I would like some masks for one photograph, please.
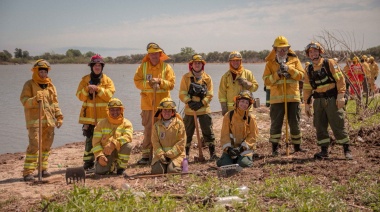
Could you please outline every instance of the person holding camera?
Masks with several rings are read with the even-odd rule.
[[[269,141],[272,143],[272,155],[277,156],[282,133],[283,121],[286,113],[287,115],[287,119],[290,129],[291,142],[294,146],[294,151],[299,152],[304,151],[300,146],[302,139],[299,123],[300,123],[300,104],[301,100],[300,97],[299,82],[304,79],[305,72],[300,61],[293,50],[291,50],[287,39],[283,36],[279,36],[274,40],[273,49],[266,58],[266,64],[263,76],[265,86],[271,86],[270,93],[270,116],[271,120],[270,135]]]
[[[254,101],[251,95],[251,91],[245,90],[238,95],[234,98],[235,105],[235,109],[228,112],[224,115],[220,141],[222,146],[223,152],[222,156],[216,163],[218,167],[227,165],[236,164],[242,167],[250,167],[253,165],[253,161],[252,157],[258,135],[258,131],[256,119],[252,113],[249,113],[249,110],[252,105]]]
[[[189,62],[189,72],[183,75],[181,80],[179,96],[180,100],[186,104],[184,112],[185,113],[184,122],[187,136],[186,151],[186,155],[189,156],[192,138],[195,130],[195,125],[194,110],[199,121],[202,133],[206,146],[208,146],[210,154],[210,160],[217,160],[218,158],[215,153],[215,144],[214,146],[215,137],[213,131],[213,124],[211,114],[210,103],[213,97],[213,85],[211,77],[205,73],[204,69],[206,62],[200,54],[194,54]]]

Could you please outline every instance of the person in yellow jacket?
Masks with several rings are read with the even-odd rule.
[[[263,76],[264,84],[267,86],[271,86],[270,93],[270,115],[271,119],[270,138],[269,140],[272,144],[272,155],[274,156],[278,155],[279,143],[281,139],[283,122],[286,112],[288,116],[287,118],[290,129],[291,141],[294,146],[294,151],[297,152],[304,151],[300,146],[302,139],[299,123],[300,123],[300,104],[301,100],[300,97],[299,82],[304,79],[305,72],[300,61],[293,50],[291,50],[287,39],[283,36],[279,36],[274,40],[273,49],[266,58],[266,64]],[[285,100],[287,103],[287,111],[285,111]],[[283,85],[286,81],[286,87]]]
[[[185,115],[184,120],[187,135],[186,152],[188,158],[195,127],[194,110],[198,118],[204,140],[209,149],[210,155],[210,159],[214,160],[218,159],[215,153],[215,144],[214,146],[215,137],[213,131],[213,124],[211,114],[210,104],[213,97],[213,83],[211,77],[205,73],[204,68],[206,63],[200,54],[194,54],[189,62],[189,72],[183,75],[181,80],[179,96],[180,100],[186,104],[184,111]]]
[[[93,147],[92,151],[96,157],[95,173],[100,175],[113,173],[115,170],[117,175],[123,175],[127,177],[125,170],[126,169],[132,148],[133,148],[131,144],[133,135],[133,128],[132,124],[128,119],[124,118],[124,107],[121,101],[117,98],[113,98],[108,102],[107,113],[107,118],[99,121],[95,128],[92,143]]]
[[[377,79],[377,77],[379,73],[379,69],[378,65],[374,59],[374,58],[375,57],[371,56],[368,61],[371,74],[371,81],[369,82],[370,84],[371,90],[372,92],[376,92],[377,88],[376,87],[376,83],[375,83]]]
[[[242,55],[238,51],[234,51],[229,54],[229,69],[222,77],[219,86],[218,96],[222,111],[222,116],[228,111],[234,109],[234,104],[233,100],[235,96],[239,94],[243,90],[249,90],[252,92],[256,92],[259,86],[254,76],[251,71],[244,68],[242,64]]]
[[[142,158],[136,163],[142,165],[149,165],[149,160],[152,154],[151,151],[152,146],[151,142],[152,124],[155,110],[163,98],[170,97],[170,91],[174,88],[175,82],[175,75],[171,66],[163,61],[169,59],[169,58],[158,44],[154,43],[149,43],[147,46],[147,55],[143,58],[142,63],[137,69],[134,76],[134,82],[137,89],[141,90],[140,97],[141,95],[141,114],[142,124],[144,127],[144,139],[142,145]]]
[[[234,98],[235,104],[235,109],[226,113],[223,118],[223,123],[221,133],[221,138],[220,140],[223,151],[221,158],[216,163],[218,167],[227,165],[236,164],[242,167],[251,167],[253,164],[253,160],[252,158],[258,136],[258,132],[257,123],[255,117],[252,113],[249,113],[249,109],[252,105],[254,101],[250,91],[244,90],[238,95]]]
[[[328,147],[330,144],[330,137],[328,131],[328,127],[330,126],[336,139],[337,144],[343,145],[344,152],[346,159],[353,159],[349,147],[349,137],[344,123],[345,117],[344,107],[346,102],[345,97],[346,87],[345,78],[338,65],[333,59],[322,58],[321,54],[324,54],[324,49],[318,42],[312,42],[305,47],[306,54],[312,62],[308,67],[304,82],[304,88],[305,114],[310,117],[313,115],[313,124],[316,129],[317,143],[321,148],[321,152],[315,154],[314,159],[321,159],[328,158]],[[314,99],[313,103],[310,101],[312,96]],[[314,108],[314,114],[312,114],[312,108]]]
[[[181,172],[182,169],[181,164],[185,157],[185,144],[186,134],[184,124],[180,116],[176,111],[176,105],[174,101],[170,98],[165,98],[160,101],[155,117],[158,117],[159,119],[153,126],[152,142],[153,150],[153,157],[151,165],[151,174],[176,173]]]
[[[102,120],[107,118],[107,105],[109,101],[112,97],[115,92],[114,82],[105,74],[104,75],[103,71],[105,64],[103,58],[97,54],[92,56],[90,61],[88,65],[91,69],[91,73],[84,76],[79,84],[76,95],[79,100],[83,102],[80,113],[79,118],[79,123],[82,124],[83,135],[86,137],[84,154],[83,157],[84,164],[83,166],[85,170],[94,168],[94,155],[91,149],[93,148],[92,144],[93,132],[95,127],[98,122]]]
[[[37,167],[39,146],[39,102],[42,102],[42,107],[43,107],[41,116],[42,124],[42,177],[49,177],[51,174],[47,171],[48,167],[48,158],[50,154],[50,150],[54,139],[54,127],[61,128],[63,121],[63,115],[59,107],[56,89],[48,75],[48,73],[51,69],[50,63],[43,59],[39,59],[34,64],[32,69],[32,79],[27,81],[24,85],[19,99],[24,107],[25,118],[27,131],[28,129],[29,144],[26,151],[23,173],[23,177],[25,181],[33,181],[34,177],[33,173]]]
[[[364,80],[362,84],[363,84],[363,91],[365,94],[370,93],[370,88],[371,90],[370,83],[370,82],[372,78],[371,74],[370,67],[367,61],[368,61],[368,57],[365,55],[363,55],[360,60],[362,68],[365,74],[365,76]]]

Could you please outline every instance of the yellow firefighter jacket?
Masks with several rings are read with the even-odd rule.
[[[299,61],[298,57],[290,56],[288,54],[288,59],[286,63],[288,66],[288,72],[292,77],[286,80],[286,95],[284,92],[284,77],[278,76],[277,72],[280,68],[280,64],[276,60],[276,54],[273,49],[272,52],[267,56],[265,69],[263,75],[264,84],[267,86],[271,86],[270,89],[270,104],[283,103],[286,96],[287,102],[300,102],[300,97],[299,82],[297,81],[302,81],[304,79],[305,71],[302,66],[301,62]],[[296,54],[291,50],[289,49],[289,53]]]
[[[319,86],[314,90],[319,93],[323,93],[336,87],[337,87],[338,94],[343,93],[345,93],[346,89],[345,79],[344,76],[339,67],[333,59],[328,59],[329,66],[331,74],[335,80],[337,82],[335,83],[331,83]],[[311,86],[308,74],[306,74],[305,77],[303,89],[303,94],[304,102],[306,103],[309,97],[311,96],[313,88]],[[324,58],[321,57],[319,62],[315,66],[313,62],[309,65],[313,65],[314,71],[317,71],[321,69],[323,64]]]
[[[180,114],[176,114],[176,117],[171,118],[171,123],[166,128],[162,119],[158,120],[154,125],[152,137],[153,155],[152,165],[158,161],[161,155],[166,154],[167,157],[169,157],[176,167],[180,167],[183,160],[185,156],[185,151],[186,137],[185,128],[183,122],[180,118]]]
[[[253,151],[256,147],[256,143],[258,135],[258,131],[257,124],[255,117],[253,114],[246,111],[246,120],[243,119],[244,115],[244,111],[234,108],[232,118],[230,118],[230,114],[232,111],[226,113],[223,118],[223,123],[221,133],[221,138],[220,140],[223,150],[226,151],[228,147],[236,148],[237,147],[244,147],[245,151],[240,154],[243,156],[251,156],[253,153]],[[249,118],[249,123],[247,122]]]
[[[193,78],[195,83],[202,84],[206,84],[207,88],[207,93],[205,97],[203,98],[202,102],[204,106],[198,110],[196,112],[197,115],[201,115],[211,113],[210,104],[211,101],[213,97],[213,85],[211,77],[203,71],[202,75],[200,80],[197,81],[197,80],[192,73],[193,72],[189,72],[184,75],[183,76],[181,80],[179,96],[180,100],[186,104],[184,111],[186,115],[193,115],[193,111],[187,104],[190,100],[192,100],[198,102],[200,101],[200,98],[196,96],[191,97],[188,93],[191,82],[191,78]]]
[[[87,124],[96,125],[95,120],[94,104],[94,100],[90,99],[88,91],[88,86],[91,79],[90,74],[83,77],[78,87],[76,95],[79,100],[83,102],[81,110],[79,117],[79,124]],[[96,107],[96,117],[98,122],[106,118],[107,116],[106,110],[108,105],[109,100],[111,99],[115,91],[114,83],[110,78],[103,73],[103,75],[99,84],[97,94],[95,99]]]
[[[170,90],[174,89],[175,81],[175,75],[172,67],[168,64],[161,61],[156,66],[152,66],[149,61],[141,64],[137,69],[134,78],[135,87],[141,90],[140,97],[141,95],[141,110],[155,110],[159,104],[162,99],[166,97],[170,97]],[[151,86],[150,88],[149,81],[152,78],[159,78],[162,80],[159,88],[156,92],[156,96],[154,109],[152,106],[154,92]]]
[[[239,77],[237,75],[234,81],[233,78],[231,71],[227,71],[222,77],[220,83],[218,93],[219,102],[227,102],[228,110],[233,110],[234,108],[234,97],[238,95],[241,91],[246,89],[241,87],[236,79],[238,78],[242,78],[246,79],[250,82],[252,83],[252,87],[249,89],[251,92],[255,92],[258,88],[258,84],[254,76],[250,70],[244,69]]]
[[[27,128],[34,127],[39,127],[39,105],[36,99],[37,91],[43,91],[44,93],[43,105],[42,122],[43,127],[49,126],[50,127],[55,127],[55,120],[58,118],[63,120],[63,116],[60,108],[59,107],[56,89],[52,83],[48,83],[46,88],[42,89],[37,83],[32,80],[28,80],[24,85],[20,96],[20,100],[24,107],[26,126]]]
[[[125,145],[124,144],[132,142],[133,132],[133,128],[132,123],[128,120],[124,118],[123,124],[117,125],[111,124],[108,119],[104,119],[99,122],[98,123],[95,128],[94,131],[92,142],[93,147],[92,151],[96,158],[104,155],[103,151],[103,147],[112,142],[114,143],[117,151],[119,151],[121,146]]]
[[[378,76],[379,72],[379,68],[377,63],[375,62],[371,63],[370,62],[369,66],[371,74],[372,79],[373,79]]]
[[[362,64],[361,62],[363,70],[367,79],[369,79],[373,78],[371,73],[369,64],[367,62],[363,62]]]

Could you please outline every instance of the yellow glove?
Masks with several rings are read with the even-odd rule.
[[[111,155],[115,148],[116,147],[114,143],[112,141],[110,142],[104,147],[103,152],[105,155]]]
[[[155,89],[159,88],[159,86],[161,83],[161,79],[159,78],[151,78],[153,79],[149,80],[149,85],[153,88],[157,88]]]
[[[61,115],[60,117],[58,117],[55,124],[57,128],[60,128],[61,127],[63,123],[63,119]]]
[[[312,105],[310,104],[305,104],[305,114],[310,118],[312,115],[313,114],[312,109]]]
[[[252,87],[252,83],[250,82],[246,79],[240,77],[238,78],[237,79],[238,83],[245,89],[250,89],[248,88]]]
[[[42,101],[43,101],[44,96],[44,92],[41,90],[39,91],[37,91],[36,100],[37,102]]]
[[[337,105],[338,110],[344,107],[345,106],[345,102],[344,93],[339,93],[337,96],[336,103],[336,107]]]
[[[98,163],[102,166],[106,166],[108,162],[108,159],[104,156],[100,156],[98,159]]]
[[[164,154],[160,156],[159,159],[162,164],[169,164],[170,161],[169,161],[167,157],[166,158]]]

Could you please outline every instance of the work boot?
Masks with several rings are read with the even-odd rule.
[[[52,176],[51,175],[51,173],[46,170],[43,170],[42,173],[42,177],[44,178]]]
[[[32,174],[29,174],[23,177],[24,181],[34,181],[35,178],[34,177]]]
[[[279,146],[279,144],[277,143],[272,143],[272,156],[278,156],[279,154],[279,150],[278,152]]]
[[[187,158],[189,158],[190,147],[185,147],[186,155]]]
[[[215,153],[215,146],[214,145],[210,145],[209,148],[210,155],[210,159],[211,161],[215,161],[219,159],[219,158]]]
[[[347,160],[352,160],[353,158],[351,152],[349,148],[349,144],[343,144],[344,153]]]
[[[118,169],[117,170],[116,174],[118,175],[122,175],[125,170],[126,169],[120,168]]]
[[[294,152],[306,152],[306,150],[301,148],[300,145],[301,144],[294,144]]]
[[[149,158],[141,158],[138,162],[137,160],[137,164],[140,165],[148,165],[149,163]]]
[[[95,168],[94,167],[94,162],[90,161],[86,161],[86,163],[85,161],[83,166],[84,170],[87,170]]]
[[[321,146],[321,152],[314,154],[314,159],[324,159],[329,157],[328,154],[328,146]]]

